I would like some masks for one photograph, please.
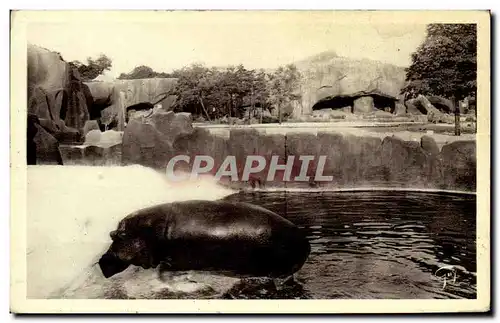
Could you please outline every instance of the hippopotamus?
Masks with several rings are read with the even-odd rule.
[[[191,200],[183,202],[168,203],[142,209],[128,215],[119,222],[118,228],[110,233],[112,244],[98,262],[104,276],[108,278],[123,271],[131,265],[140,266],[146,269],[159,267],[159,271],[203,271],[235,277],[266,277],[279,279],[290,277],[302,267],[310,253],[310,244],[301,230],[291,222],[275,213],[262,207],[240,202]]]

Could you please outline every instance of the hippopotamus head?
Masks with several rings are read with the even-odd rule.
[[[140,266],[146,269],[157,266],[159,257],[157,252],[159,242],[164,238],[165,222],[164,216],[159,217],[154,214],[148,214],[134,213],[119,222],[118,228],[109,234],[113,242],[105,254],[99,259],[99,265],[104,276],[108,278],[123,271],[131,265]]]

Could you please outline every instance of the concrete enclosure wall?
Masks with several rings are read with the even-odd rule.
[[[249,188],[253,187],[270,188],[291,187],[302,188],[336,188],[340,189],[361,188],[379,188],[436,189],[465,191],[472,192],[476,190],[476,141],[456,141],[439,147],[431,136],[424,135],[419,142],[403,140],[394,136],[388,136],[384,138],[331,132],[302,133],[268,134],[247,128],[234,128],[227,131],[228,135],[213,134],[207,129],[192,127],[190,114],[159,111],[148,118],[132,119],[124,130],[122,143],[102,149],[92,149],[79,146],[74,148],[66,147],[63,152],[64,164],[91,164],[95,165],[116,164],[128,165],[135,164],[150,167],[164,173],[168,163],[174,156],[185,155],[190,157],[189,163],[183,162],[176,163],[176,170],[191,172],[195,157],[202,155],[214,158],[214,166],[207,174],[215,175],[228,156],[236,156],[237,181],[228,176],[221,176],[221,183],[236,188]],[[242,181],[246,158],[250,155],[262,156],[266,162],[265,168]],[[273,178],[268,180],[270,164],[273,156],[277,156],[279,165],[284,165],[290,156],[295,156],[289,181],[284,180],[284,170],[278,170]],[[307,167],[307,174],[310,178],[305,181],[293,181],[301,173],[302,161],[298,158],[305,155],[314,157]],[[333,177],[328,181],[315,180],[321,155],[325,158],[322,175]]]
[[[127,126],[123,138],[122,161],[123,165],[138,164],[165,171],[168,162],[174,157],[180,155],[190,156],[190,163],[179,162],[176,169],[191,172],[195,156],[204,155],[212,157],[216,163],[209,173],[215,175],[227,156],[235,156],[239,181],[231,181],[230,176],[222,176],[221,182],[237,188],[260,186],[268,188],[273,187],[355,188],[368,187],[424,188],[469,191],[476,191],[476,141],[458,141],[444,145],[440,150],[432,137],[423,136],[421,142],[407,141],[391,136],[380,138],[328,132],[313,134],[305,133],[265,134],[253,129],[229,129],[229,136],[222,136],[210,133],[207,129],[191,127],[189,115],[169,112],[152,115],[154,119],[144,122],[135,119]],[[278,171],[272,181],[267,179],[272,156],[278,156],[278,164],[285,164],[288,156],[296,156],[291,173],[291,180],[300,175],[301,162],[298,158],[303,155],[313,156],[314,160],[310,162],[307,175],[312,178],[307,182],[283,181],[284,170]],[[248,181],[241,181],[247,155],[256,155],[264,157],[266,165],[262,171],[251,175]],[[315,176],[320,156],[325,156],[323,175],[333,177],[331,181],[315,181]]]

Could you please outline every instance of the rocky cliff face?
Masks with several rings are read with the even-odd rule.
[[[28,45],[28,89],[27,93],[28,99],[28,113],[37,115],[42,123],[49,132],[70,132],[75,130],[79,131],[83,128],[86,121],[90,119],[86,100],[90,99],[77,71],[72,68],[59,54],[34,45]]]
[[[376,93],[390,97],[397,98],[405,80],[405,68],[370,60],[354,60],[347,58],[338,56],[334,53],[330,52],[326,52],[304,60],[295,63],[303,76],[303,81],[299,90],[302,96],[301,100],[295,108],[294,114],[301,114],[298,110],[302,110],[302,114],[310,114],[313,106],[320,101],[330,98],[341,97],[348,97],[360,93]]]
[[[166,94],[173,89],[176,83],[176,79],[168,78],[153,78],[149,79],[121,80],[116,80],[109,82],[94,81],[85,83],[89,88],[94,100],[93,106],[90,110],[94,119],[99,119],[101,124],[107,129],[115,129],[123,132],[127,115],[127,107],[140,103],[148,102],[161,104],[164,109],[170,109],[175,100],[175,96],[169,95],[162,99]]]
[[[89,119],[88,105],[92,98],[88,90],[81,80],[79,75],[59,54],[37,46],[29,44],[27,51],[27,83],[28,123],[32,122],[32,129],[37,129],[36,134],[32,139],[29,135],[28,140],[33,149],[28,149],[30,163],[61,163],[58,159],[50,156],[56,156],[57,146],[62,142],[77,142],[81,140],[83,127]]]
[[[153,103],[161,99],[165,93],[172,91],[178,79],[172,78],[152,78],[150,79],[122,80],[115,80],[114,83],[121,91],[125,92],[125,106],[130,106],[138,103],[145,102]],[[163,108],[168,110],[175,100],[175,96],[168,96],[159,102]]]
[[[114,82],[88,82],[84,84],[88,87],[93,99],[93,103],[89,110],[92,119],[97,120],[99,125],[102,130],[109,129],[114,129],[119,131],[123,131],[125,124],[125,94],[116,86]]]

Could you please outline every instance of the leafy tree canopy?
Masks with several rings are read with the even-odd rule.
[[[153,68],[146,66],[142,65],[134,68],[131,72],[127,73],[121,73],[118,79],[137,79],[158,78],[168,78],[175,77],[174,75],[162,72],[157,72],[152,69]]]
[[[103,54],[101,54],[97,59],[93,59],[90,57],[87,58],[86,64],[79,61],[73,61],[68,64],[77,69],[83,81],[89,81],[94,79],[98,76],[102,74],[106,70],[110,70],[112,66],[112,62],[110,58]]]
[[[273,73],[269,75],[269,101],[274,107],[278,108],[278,112],[280,120],[282,116],[288,117],[292,112],[291,102],[300,98],[296,91],[300,85],[301,75],[295,65],[291,64],[284,67],[280,67]]]
[[[180,110],[203,116],[209,119],[230,116],[242,117],[245,110],[259,106],[266,109],[281,108],[296,98],[295,92],[300,78],[300,74],[294,65],[279,68],[276,72],[269,74],[262,70],[250,70],[241,65],[228,67],[224,69],[214,68],[208,68],[200,64],[194,64],[173,72],[178,79],[175,91],[177,98],[176,105]]]
[[[412,96],[419,94],[430,95],[437,95],[450,98],[454,96],[458,101],[470,95],[475,95],[476,89],[477,61],[476,63],[477,41],[476,24],[429,24],[427,28],[427,35],[424,41],[411,56],[412,62],[411,66],[406,69],[406,77],[407,85],[402,89],[402,93]]]

